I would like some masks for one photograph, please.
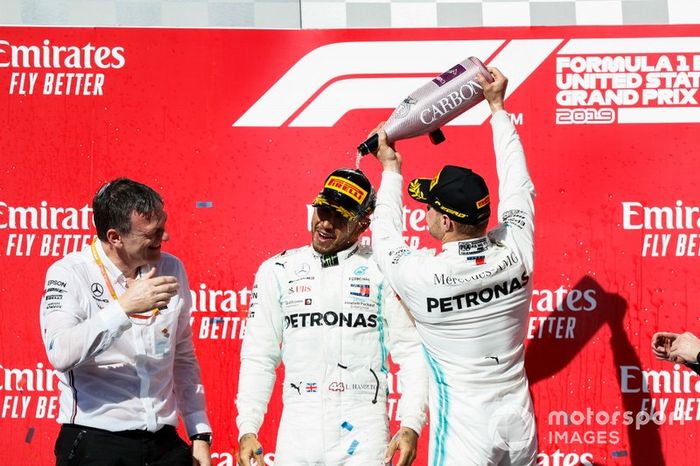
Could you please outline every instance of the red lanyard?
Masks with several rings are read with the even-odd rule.
[[[106,285],[112,297],[115,301],[118,300],[118,296],[110,280],[106,269],[97,251],[96,244],[98,238],[96,236],[91,244],[91,249],[93,257],[100,270]],[[158,307],[152,310],[150,315],[130,314],[129,317],[140,319],[149,319],[156,316],[159,312]]]

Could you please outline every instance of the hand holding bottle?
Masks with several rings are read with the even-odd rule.
[[[487,81],[482,75],[479,74],[475,77],[483,89],[483,95],[488,102],[492,113],[494,113],[500,110],[504,110],[505,91],[506,91],[508,80],[496,67],[489,67],[488,70],[494,80],[491,82]]]
[[[401,167],[402,159],[400,154],[396,152],[392,144],[388,144],[386,132],[384,130],[385,122],[381,122],[370,134],[370,137],[376,134],[378,138],[378,148],[375,154],[377,158],[380,162],[384,171],[392,171],[397,173],[401,173]]]

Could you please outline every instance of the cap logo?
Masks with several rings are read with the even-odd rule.
[[[435,185],[438,183],[440,175],[442,170],[439,172],[438,172],[432,180],[429,186],[429,190],[432,191]]]
[[[368,192],[356,184],[346,179],[332,175],[326,182],[324,188],[328,188],[337,191],[350,197],[360,204],[364,201],[367,196]]]
[[[402,118],[406,116],[410,111],[412,106],[416,104],[417,100],[408,95],[402,102],[395,110],[394,115],[397,118]]]
[[[480,209],[484,207],[490,203],[490,199],[489,194],[482,199],[477,201],[476,204],[477,209]]]
[[[467,217],[467,214],[460,212],[445,206],[438,200],[440,199],[435,199],[435,203],[443,213],[450,214],[454,215],[459,218],[463,218]]]
[[[409,184],[408,188],[409,194],[415,199],[420,201],[421,200],[426,200],[426,198],[423,193],[420,186],[420,181],[419,183],[418,179],[415,179]]]

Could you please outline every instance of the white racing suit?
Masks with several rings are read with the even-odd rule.
[[[402,176],[392,172],[384,172],[372,225],[375,257],[390,283],[414,317],[430,365],[430,441],[429,466],[535,465],[537,450],[535,423],[524,365],[524,341],[532,289],[534,216],[534,188],[528,173],[520,140],[506,112],[496,112],[491,120],[499,181],[499,226],[480,239],[444,243],[442,253],[435,255],[427,250],[413,251],[407,248],[402,238]]]
[[[388,353],[399,364],[403,391],[398,410],[402,425],[419,433],[425,420],[428,385],[427,367],[415,328],[373,260],[369,249],[355,245],[334,255],[321,256],[309,246],[287,251],[265,261],[257,271],[242,350],[237,402],[239,435],[259,432],[275,380],[275,370],[280,361],[284,363],[283,408],[277,439],[275,466],[382,466],[388,439],[387,395]]]

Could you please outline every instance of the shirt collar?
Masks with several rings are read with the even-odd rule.
[[[113,282],[118,283],[125,283],[125,276],[121,271],[110,259],[106,253],[104,247],[103,242],[98,239],[96,242],[96,250],[98,255],[104,266],[108,276]]]
[[[488,250],[491,245],[491,241],[485,235],[481,237],[467,240],[453,241],[443,244],[443,252],[457,255],[470,256],[482,254]]]
[[[108,275],[115,283],[126,284],[126,278],[122,271],[113,263],[107,255],[102,242],[98,238],[96,250],[99,256],[104,265]],[[140,267],[136,275],[137,279],[142,274],[148,273],[152,267],[150,264],[146,264]]]

